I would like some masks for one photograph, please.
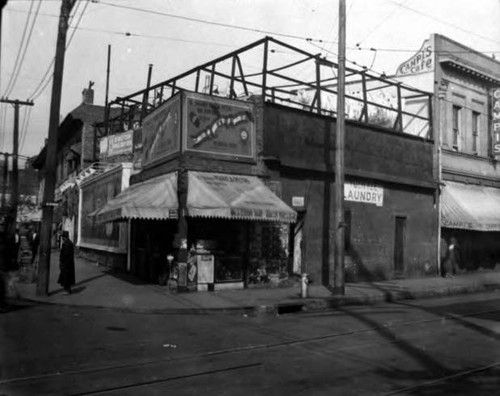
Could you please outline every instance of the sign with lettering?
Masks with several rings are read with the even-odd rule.
[[[423,43],[421,47],[418,52],[409,59],[401,64],[398,68],[396,72],[396,76],[410,75],[428,72],[433,70],[434,61],[433,63],[434,56],[433,45],[431,40],[427,39]]]
[[[112,157],[118,155],[131,153],[133,146],[133,132],[134,131],[130,130],[125,132],[112,135],[108,136],[108,157]]]
[[[377,206],[383,206],[383,198],[384,192],[383,188],[375,185],[370,184],[350,183],[346,182],[344,185],[344,200],[346,201],[361,202],[373,204]]]
[[[144,166],[163,159],[179,151],[180,142],[179,138],[180,128],[180,96],[177,95],[162,105],[144,119],[142,126],[142,135],[143,141],[142,148],[143,152],[142,159],[142,163]]]
[[[495,88],[497,89],[492,90],[492,112],[491,110],[492,118],[492,150],[493,156],[499,159],[500,157],[500,88]]]
[[[184,123],[183,146],[184,150],[232,157],[234,159],[253,159],[255,148],[255,124],[252,104],[223,98],[191,93],[186,95],[186,103],[184,115]]]

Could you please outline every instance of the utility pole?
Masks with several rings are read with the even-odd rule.
[[[141,124],[147,113],[147,109],[149,93],[149,90],[151,83],[152,70],[153,66],[152,64],[149,64],[148,70],[147,85],[146,89],[144,90],[142,106],[141,113]]]
[[[6,196],[8,188],[8,176],[9,162],[8,164],[9,158],[9,153],[4,152],[6,153],[0,153],[4,155],[3,177],[2,180],[2,194],[1,205],[2,211],[5,207],[6,203]]]
[[[14,120],[13,143],[12,185],[9,223],[7,231],[7,240],[13,240],[15,234],[17,213],[19,198],[19,172],[18,167],[19,145],[19,108],[21,105],[28,106],[33,106],[33,101],[26,101],[12,100],[4,98],[0,98],[0,103],[8,103],[14,105]]]
[[[345,135],[345,63],[346,41],[346,11],[345,0],[339,0],[339,13],[338,72],[337,113],[336,133],[335,144],[335,209],[334,214],[335,236],[334,252],[335,252],[333,293],[342,295],[345,295],[345,281],[344,277],[345,241],[344,204],[344,157]]]
[[[108,45],[107,67],[106,78],[106,82],[105,103],[105,114],[104,118],[105,126],[105,132],[106,138],[109,134],[109,101],[108,97],[109,93],[110,68],[111,54],[111,45]],[[96,133],[93,134],[96,136]]]
[[[50,267],[51,239],[52,233],[53,209],[56,205],[54,201],[57,160],[56,162],[59,119],[64,63],[69,15],[77,0],[62,0],[59,21],[54,70],[49,123],[48,140],[46,147],[45,170],[45,180],[42,207],[42,220],[40,238],[40,258],[38,272],[37,291],[37,295],[48,295]]]

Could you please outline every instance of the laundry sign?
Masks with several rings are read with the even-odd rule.
[[[344,201],[362,202],[371,204],[375,204],[377,206],[383,206],[384,188],[371,184],[352,183],[346,182],[344,185]]]

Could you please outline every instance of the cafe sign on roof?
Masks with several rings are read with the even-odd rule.
[[[417,74],[428,72],[432,71],[434,63],[433,61],[434,57],[433,45],[431,40],[427,38],[423,43],[421,47],[416,54],[415,54],[409,59],[401,64],[398,68],[396,72],[396,76],[401,76]]]

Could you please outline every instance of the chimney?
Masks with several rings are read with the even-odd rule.
[[[94,102],[94,91],[92,88],[95,82],[89,81],[89,85],[88,88],[84,88],[82,92],[82,104],[87,104],[92,105]]]

